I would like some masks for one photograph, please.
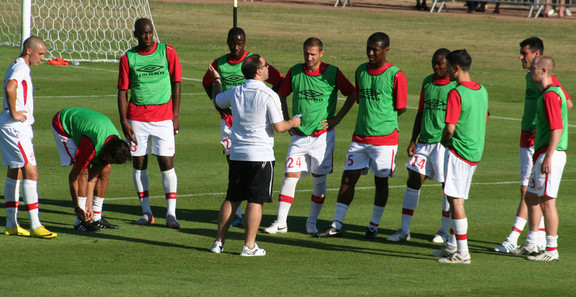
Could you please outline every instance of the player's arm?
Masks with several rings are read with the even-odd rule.
[[[177,134],[179,130],[179,111],[181,99],[181,90],[182,70],[180,62],[177,54],[175,50],[172,46],[167,45],[166,50],[169,72],[171,83],[171,95],[173,111],[173,133]]]
[[[5,88],[5,92],[7,97],[7,103],[10,114],[14,120],[22,121],[22,122],[26,120],[27,118],[26,111],[17,111],[16,109],[17,93],[18,82],[15,80],[10,80],[7,84]]]
[[[119,67],[118,84],[117,89],[118,87],[118,105],[119,115],[120,121],[124,135],[128,140],[133,141],[135,140],[135,134],[133,129],[131,125],[127,119],[128,101],[128,90],[130,86],[129,81],[129,66],[126,54],[120,60]]]
[[[456,125],[460,116],[461,108],[461,98],[458,92],[454,89],[449,92],[447,100],[446,113],[445,123],[446,123],[442,134],[441,143],[443,146],[447,146],[448,141],[451,139],[454,133]]]
[[[294,128],[298,128],[301,122],[301,121],[300,117],[294,117],[286,121],[286,120],[275,123],[273,123],[273,127],[276,132],[281,133],[288,131]]]
[[[568,112],[571,108],[572,110],[573,104],[573,103],[571,99],[567,99],[566,102],[567,106],[567,110]]]
[[[82,169],[74,165],[69,175],[69,188],[74,207],[74,210],[78,218],[82,221],[90,221],[92,214],[88,211],[83,211],[79,204],[78,197],[87,197],[88,189],[88,179],[89,173],[87,169]],[[86,200],[86,206],[90,205]]]
[[[173,116],[174,134],[177,134],[179,130],[179,111],[181,100],[181,82],[177,81],[179,82],[172,82],[171,87],[172,92]]]
[[[447,143],[452,137],[454,133],[455,129],[455,125],[453,124],[449,124],[447,123],[443,131],[442,135],[441,144],[445,146],[447,145]]]
[[[393,96],[394,100],[395,108],[399,116],[406,111],[407,101],[407,80],[405,75],[400,71],[398,71],[395,76],[393,90]]]
[[[284,79],[283,75],[276,68],[269,64],[268,70],[269,72],[269,78],[265,81],[272,85],[272,90],[277,93],[278,93]]]
[[[412,135],[409,146],[408,145],[407,152],[408,156],[411,157],[413,156],[416,150],[416,142],[420,134],[422,117],[423,113],[419,111],[416,116],[414,122],[412,133]]]
[[[541,169],[541,172],[545,174],[549,174],[551,171],[552,162],[551,160],[552,156],[555,152],[560,140],[563,129],[555,129],[551,131],[549,143],[545,154]]]
[[[563,129],[564,129],[562,120],[561,103],[561,99],[556,93],[552,92],[546,92],[544,95],[544,112],[546,116],[551,130],[550,137],[549,141],[541,168],[541,172],[546,174],[550,173],[552,164],[551,159],[553,154],[555,153],[560,140]]]
[[[353,106],[357,99],[356,96],[356,89],[350,82],[343,74],[338,68],[336,80],[336,86],[340,91],[343,94],[347,96],[347,98],[344,104],[341,108],[339,112],[332,118],[321,121],[322,125],[321,128],[331,130],[335,128],[349,111]]]

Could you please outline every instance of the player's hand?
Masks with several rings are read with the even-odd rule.
[[[541,172],[544,174],[549,174],[551,171],[551,157],[548,156],[548,154],[546,154],[543,161],[541,168]]]
[[[84,222],[86,221],[86,214],[80,207],[76,207],[78,208],[75,208],[75,213],[78,218],[79,219]]]
[[[179,133],[179,119],[178,117],[174,117],[173,121],[174,135],[175,135]]]
[[[15,111],[14,113],[11,113],[13,119],[18,121],[23,122],[27,120],[27,114],[26,116],[27,111],[23,110],[19,111]]]
[[[88,207],[87,205],[86,209],[85,214],[86,221],[90,222],[94,220],[94,213],[92,207]]]
[[[211,63],[208,67],[208,70],[212,77],[212,78],[219,77],[220,77],[220,75],[216,69],[212,66],[212,65]]]
[[[412,157],[414,154],[416,149],[416,145],[415,142],[411,141],[407,149],[407,153],[409,157]]]
[[[297,128],[299,127],[301,123],[301,119],[300,116],[294,116],[290,121],[292,124],[294,128],[293,129]]]
[[[321,125],[322,123],[321,129],[325,129],[330,130],[334,129],[336,125],[338,125],[340,121],[337,117],[334,117],[332,118],[320,121]]]
[[[130,141],[135,141],[135,133],[131,124],[127,123],[123,123],[122,126],[122,128],[125,138]]]

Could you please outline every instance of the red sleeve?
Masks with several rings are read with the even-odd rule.
[[[167,58],[169,66],[169,71],[172,83],[173,82],[181,82],[182,74],[182,69],[179,61],[178,56],[175,50],[172,46],[166,45],[167,54]]]
[[[424,106],[424,88],[422,87],[420,95],[418,110],[418,112],[423,112]]]
[[[445,123],[449,124],[453,124],[456,125],[460,116],[461,108],[461,98],[458,92],[454,89],[449,92],[447,100],[446,114]]]
[[[120,60],[119,67],[119,73],[117,89],[122,90],[126,90],[130,89],[129,80],[129,67],[128,60],[126,55],[123,55]]]
[[[282,82],[283,76],[278,70],[271,65],[270,64],[268,69],[269,73],[269,78],[265,81],[267,82],[273,86],[275,86]]]
[[[291,71],[289,70],[284,79],[280,88],[278,92],[278,95],[282,97],[286,97],[290,95],[292,93],[291,78]]]
[[[212,86],[213,84],[213,80],[212,76],[208,70],[207,70],[203,78],[203,84],[205,87]],[[217,60],[216,58],[211,64],[214,69],[218,70],[217,67]]]
[[[398,110],[406,108],[407,102],[407,80],[404,74],[400,71],[399,70],[396,74],[394,82],[393,92],[393,96],[395,103],[395,109]]]
[[[342,73],[339,68],[337,71],[336,82],[336,86],[340,91],[343,95],[348,96],[355,92],[355,88],[348,79]]]
[[[563,129],[563,124],[562,119],[561,108],[562,100],[559,95],[552,91],[544,93],[544,111],[548,119],[548,122],[550,126],[550,130]]]
[[[91,140],[86,136],[82,136],[75,155],[75,166],[83,170],[87,168],[92,160],[94,159],[95,155],[95,151],[94,146]]]

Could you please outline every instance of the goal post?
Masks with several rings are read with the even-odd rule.
[[[46,57],[60,57],[66,60],[100,62],[116,62],[124,52],[135,45],[135,40],[133,36],[134,22],[138,19],[144,17],[149,18],[154,24],[148,0],[0,0],[0,45],[13,46],[20,46],[25,39],[31,35],[36,35],[45,41],[47,48]],[[155,30],[154,35],[156,41],[160,41]]]

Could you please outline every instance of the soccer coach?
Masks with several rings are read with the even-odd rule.
[[[243,63],[241,69],[246,79],[245,83],[232,88],[223,93],[219,72],[210,65],[209,70],[214,80],[213,91],[214,105],[222,109],[231,108],[234,121],[232,128],[232,141],[233,145],[230,152],[229,183],[226,198],[221,207],[218,219],[218,233],[210,251],[216,253],[222,253],[227,232],[233,220],[236,209],[243,200],[248,200],[245,217],[245,243],[240,256],[264,256],[267,251],[259,248],[255,241],[262,216],[262,203],[272,201],[273,170],[275,157],[273,149],[274,143],[274,131],[281,133],[300,126],[300,117],[295,117],[287,121],[283,120],[281,105],[278,95],[271,89],[264,84],[269,75],[267,61],[258,54],[254,54],[246,59]]]

